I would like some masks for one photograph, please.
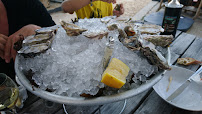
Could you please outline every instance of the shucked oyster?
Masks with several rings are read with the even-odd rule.
[[[47,42],[47,40],[51,39],[52,38],[54,34],[53,31],[48,31],[50,32],[39,34],[38,34],[26,37],[23,41],[23,44],[29,45],[42,43]]]
[[[153,44],[157,46],[166,47],[172,43],[173,39],[173,35],[147,35],[143,37],[145,38],[144,39],[148,41],[153,43]]]
[[[67,35],[72,36],[76,36],[82,33],[83,32],[88,31],[85,29],[83,29],[78,26],[74,24],[68,23],[64,21],[61,21],[61,25],[65,30],[67,34]]]
[[[158,34],[161,32],[164,32],[164,30],[161,26],[157,25],[147,24],[143,24],[142,26],[138,27],[138,31],[139,30],[141,34],[149,34],[153,35]]]
[[[95,39],[95,38],[100,39],[102,39],[105,35],[107,38],[108,32],[104,31],[98,33],[94,32],[96,33],[92,32],[87,32],[89,31],[85,32],[82,34],[88,38]]]
[[[45,31],[40,33],[39,32],[34,35],[26,37],[23,41],[22,43],[22,47],[18,52],[18,53],[25,54],[25,55],[28,54],[36,54],[44,51],[50,48],[53,38],[55,35],[54,31],[50,31],[48,29],[46,33]]]

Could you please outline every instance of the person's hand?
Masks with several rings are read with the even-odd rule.
[[[118,17],[124,13],[124,9],[123,4],[120,4],[120,10],[119,11],[114,8],[113,12],[113,16],[114,15]]]
[[[34,25],[28,25],[26,26],[25,26],[10,36],[9,37],[6,44],[4,51],[4,58],[6,63],[9,63],[12,58],[15,60],[16,54],[17,53],[15,49],[14,51],[14,47],[13,49],[15,43],[22,38],[19,36],[22,35],[25,37],[27,37],[27,36],[35,34],[35,30],[41,28],[41,27]]]
[[[8,39],[8,37],[2,34],[0,34],[0,56],[3,60],[4,58],[4,51],[6,43]]]

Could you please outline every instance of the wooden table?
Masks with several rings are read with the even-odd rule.
[[[126,106],[122,114],[127,114],[131,113],[138,114],[171,114],[169,113],[176,114],[180,113],[193,114],[202,114],[202,112],[195,112],[183,110],[175,107],[167,103],[162,99],[161,99],[155,91],[152,88],[138,95],[128,99],[127,100]],[[182,57],[191,57],[196,59],[202,61],[202,38],[199,38],[193,35],[188,34],[178,31],[176,35],[176,38],[172,44],[170,45],[171,49],[171,62],[176,65],[176,62],[177,58]],[[24,102],[24,106],[22,109],[18,109],[18,113],[21,114],[29,113],[30,114],[64,114],[64,110],[63,109],[62,104],[52,103],[54,104],[49,103],[45,103],[48,102],[30,93],[28,93],[28,99]],[[66,109],[69,114],[119,114],[120,110],[123,107],[124,103],[124,99],[123,101],[97,106],[86,106],[88,107],[74,106],[66,105]],[[179,67],[184,67],[193,71],[196,71],[199,67],[199,65],[192,65],[188,66],[181,66]]]

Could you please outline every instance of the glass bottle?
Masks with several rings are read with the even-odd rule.
[[[176,32],[180,18],[181,13],[183,5],[178,2],[178,0],[172,0],[172,1],[165,5],[165,10],[163,19],[162,28],[164,28],[164,32],[161,34],[166,35],[173,35],[175,37]]]

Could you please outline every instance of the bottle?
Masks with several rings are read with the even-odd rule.
[[[104,58],[103,65],[104,71],[108,65],[109,62],[113,52],[114,46],[114,41],[115,39],[114,38],[110,36],[109,39],[109,44],[108,42],[106,49],[105,47],[105,51]]]
[[[162,35],[173,35],[174,38],[176,33],[176,32],[180,18],[181,13],[183,5],[178,2],[178,0],[173,0],[164,6],[166,7],[165,10],[163,19],[162,28],[164,28],[164,33],[163,31]]]

